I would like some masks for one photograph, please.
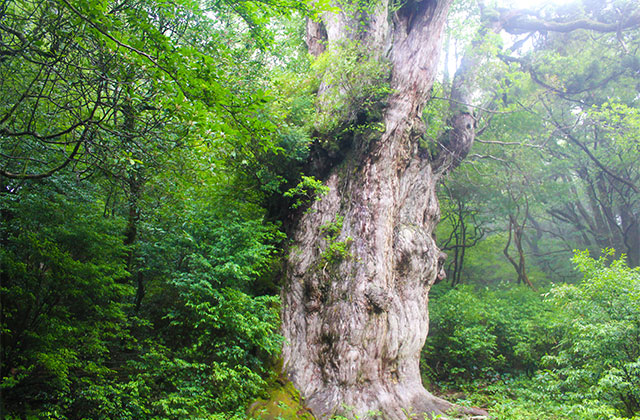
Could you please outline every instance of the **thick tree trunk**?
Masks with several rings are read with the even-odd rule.
[[[388,60],[391,66],[391,89],[382,119],[385,129],[377,140],[367,142],[355,136],[343,160],[329,171],[325,181],[331,190],[299,219],[288,260],[287,283],[283,290],[282,322],[286,342],[283,354],[286,371],[305,399],[307,405],[319,419],[338,413],[396,420],[406,419],[408,413],[433,416],[452,408],[451,404],[430,394],[422,386],[418,360],[428,331],[428,293],[441,268],[440,253],[433,240],[433,231],[439,219],[439,209],[435,193],[437,174],[444,168],[434,168],[428,153],[419,149],[419,138],[425,130],[420,116],[435,76],[442,33],[451,0],[409,0],[398,10],[390,11],[387,4],[380,4],[366,16],[349,17],[344,14],[326,14],[321,21],[308,24],[308,41],[311,51],[317,54],[325,50],[320,41],[325,37],[329,48],[345,39],[356,40],[375,57]]]

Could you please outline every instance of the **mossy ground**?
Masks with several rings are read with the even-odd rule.
[[[258,420],[315,420],[310,411],[304,406],[300,395],[291,382],[284,382],[277,381],[273,388],[269,390],[269,399],[260,399],[251,404],[248,410],[248,418]]]

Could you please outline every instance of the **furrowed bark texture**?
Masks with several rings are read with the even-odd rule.
[[[362,16],[348,17],[344,14],[325,14],[321,21],[308,23],[308,42],[311,52],[320,53],[325,49],[319,42],[325,36],[328,48],[344,39],[356,40],[374,55],[391,63],[391,92],[382,120],[385,130],[377,140],[365,144],[356,138],[344,160],[330,171],[325,181],[331,191],[301,217],[294,234],[294,243],[288,256],[287,283],[283,291],[282,323],[286,342],[283,352],[286,371],[317,418],[327,418],[336,413],[394,420],[406,419],[410,413],[418,416],[439,414],[451,408],[451,404],[428,393],[421,384],[419,358],[428,330],[428,292],[440,271],[439,253],[432,234],[440,216],[435,192],[437,177],[427,154],[419,150],[418,139],[424,131],[421,115],[435,76],[442,33],[450,1],[423,0],[419,3],[410,0],[398,10],[392,12],[383,3],[368,13],[366,27],[362,31]],[[334,251],[342,244],[344,251]]]

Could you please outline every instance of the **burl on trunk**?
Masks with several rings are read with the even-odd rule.
[[[425,130],[421,115],[436,73],[442,34],[451,0],[409,0],[396,7],[385,1],[353,8],[355,12],[325,13],[320,21],[308,23],[308,45],[312,54],[319,54],[349,40],[373,57],[388,63],[390,88],[380,120],[382,129],[376,139],[363,140],[356,131],[341,159],[325,173],[325,183],[331,190],[298,220],[288,258],[287,282],[283,290],[282,324],[286,342],[283,352],[285,370],[317,418],[327,418],[336,413],[397,420],[417,416],[440,414],[451,408],[451,404],[430,394],[422,385],[419,369],[419,358],[428,330],[428,291],[440,272],[439,258],[441,254],[433,240],[433,231],[439,219],[439,209],[435,193],[438,178],[453,160],[435,156],[420,148],[420,139]],[[328,90],[326,78],[319,90],[319,96]],[[455,150],[455,139],[449,139],[448,150]]]

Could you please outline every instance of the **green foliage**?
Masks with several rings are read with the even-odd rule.
[[[11,0],[3,8],[3,26],[9,49],[0,64],[2,103],[0,110],[3,161],[0,168],[11,177],[42,176],[67,167],[84,174],[102,170],[118,174],[157,166],[175,148],[184,147],[187,139],[201,142],[233,144],[238,151],[270,148],[275,126],[264,111],[270,98],[262,84],[252,81],[265,73],[264,54],[254,54],[256,45],[265,48],[272,37],[267,24],[271,18],[306,8],[302,2],[286,1],[235,4],[222,1],[207,6],[188,0],[170,3],[154,0],[114,2],[87,1],[75,5],[65,0],[54,0],[45,2]]]
[[[340,11],[349,17],[349,25],[348,29],[354,37],[367,30],[371,17],[374,13],[384,7],[384,0],[357,0],[353,1],[345,0],[338,0],[336,3],[339,8],[336,12]],[[400,8],[402,4],[396,4],[392,1],[389,5],[391,9],[396,10]]]
[[[320,230],[323,236],[324,236],[330,240],[334,240],[338,238],[342,230],[344,219],[342,216],[336,216],[335,221],[326,223],[320,227]]]
[[[276,247],[282,236],[273,225],[264,222],[263,209],[245,202],[227,201],[224,184],[210,184],[211,189],[179,189],[175,198],[167,188],[160,191],[165,205],[152,212],[147,206],[145,220],[140,224],[136,255],[141,267],[137,276],[144,279],[144,300],[138,311],[133,304],[135,291],[125,270],[130,249],[123,245],[124,219],[118,216],[104,217],[103,191],[90,182],[79,183],[58,176],[0,196],[1,226],[0,275],[2,279],[2,329],[3,355],[2,386],[5,408],[10,415],[32,414],[45,417],[149,419],[229,418],[242,415],[246,403],[260,395],[270,374],[269,367],[281,348],[281,339],[276,330],[279,322],[279,301],[272,288],[257,281],[270,271],[277,256]]]
[[[0,266],[2,357],[2,413],[10,417],[124,419],[242,418],[246,404],[263,392],[272,361],[280,350],[278,290],[274,280],[281,234],[262,208],[300,179],[300,164],[307,159],[309,136],[297,125],[311,106],[303,98],[285,113],[267,87],[269,54],[263,51],[276,39],[271,20],[307,8],[303,3],[283,1],[202,4],[188,0],[167,3],[163,1],[85,2],[13,0],[0,5],[2,49],[1,58],[0,151]],[[24,176],[44,179],[25,182]]]
[[[386,128],[380,123],[390,92],[388,63],[355,41],[332,46],[312,63],[302,43],[303,13],[333,10],[329,2],[148,0],[132,1],[11,0],[0,3],[0,308],[2,413],[10,418],[105,419],[240,419],[248,402],[264,395],[283,338],[278,335],[280,244],[283,238],[275,219],[327,193],[320,180],[302,175],[314,134],[332,159],[355,141],[374,142]],[[532,37],[532,51],[521,52],[519,63],[504,64],[491,57],[477,79],[480,100],[496,113],[477,115],[480,127],[491,121],[484,138],[504,146],[497,151],[487,142],[475,154],[486,157],[462,169],[444,198],[440,238],[458,231],[455,219],[487,230],[487,239],[468,251],[462,279],[484,285],[508,279],[510,267],[495,254],[505,244],[504,221],[514,214],[526,222],[527,258],[536,257],[532,277],[561,279],[562,253],[576,245],[618,246],[628,252],[631,265],[638,265],[637,231],[638,131],[640,125],[637,108],[638,37],[630,32],[593,37],[584,33]],[[537,292],[521,289],[434,288],[431,335],[426,343],[424,363],[429,381],[442,385],[481,384],[492,394],[495,418],[617,419],[638,417],[640,375],[638,271],[619,259],[611,263],[579,253],[574,260],[586,276],[582,284],[553,287],[544,301]],[[348,257],[352,239],[342,233],[342,218],[320,227],[324,242],[317,269],[329,272]],[[365,0],[341,3],[357,33],[367,28],[369,17],[383,2]],[[424,109],[428,129],[422,148],[446,129],[446,102],[433,100]],[[474,40],[478,19],[468,2],[456,2],[457,37]],[[277,398],[289,407],[268,408],[274,417],[306,418],[296,392],[285,388]],[[616,2],[616,8],[585,1],[591,16],[599,20],[634,10],[632,2]],[[502,52],[502,37],[491,32],[477,49],[488,57]],[[392,0],[388,7],[397,12],[405,2]],[[433,95],[444,97],[445,85],[436,85]]]
[[[276,247],[282,237],[275,226],[264,221],[264,210],[246,201],[253,193],[245,197],[234,189],[235,183],[228,184],[204,171],[196,174],[196,181],[181,178],[182,185],[174,185],[175,190],[161,190],[163,205],[149,214],[141,244],[140,257],[144,262],[147,293],[138,316],[144,320],[135,330],[143,352],[138,360],[128,366],[131,382],[140,383],[147,392],[139,398],[153,418],[230,418],[241,417],[248,402],[261,395],[270,374],[269,367],[281,348],[281,338],[277,332],[279,321],[279,303],[274,286],[263,282],[278,257]]]
[[[122,225],[119,221],[103,218],[95,190],[85,183],[78,183],[63,177],[24,190],[0,193],[0,240],[2,244],[0,251],[2,361],[3,365],[1,386],[4,400],[10,409],[20,407],[24,411],[27,405],[36,400],[44,410],[78,410],[84,402],[81,396],[95,384],[114,378],[115,372],[107,362],[120,347],[120,341],[128,339],[127,331],[120,328],[126,319],[127,302],[134,289],[121,282],[125,275],[125,248],[122,244]]]
[[[621,420],[619,416],[606,407],[606,404],[590,403],[574,406],[567,405],[550,394],[535,380],[524,377],[517,378],[507,378],[500,382],[493,383],[470,395],[464,402],[476,405],[488,406],[492,418],[499,420],[535,420],[539,419],[560,420],[584,420],[585,418],[594,419]]]
[[[608,249],[600,259],[592,259],[587,252],[577,252],[573,260],[585,277],[579,285],[563,285],[553,288],[548,299],[562,314],[563,336],[557,353],[549,355],[544,361],[548,370],[539,377],[553,395],[561,396],[566,403],[576,406],[603,403],[619,416],[629,418],[640,413],[640,344],[637,339],[640,334],[640,275],[637,269],[629,269],[624,258],[608,263],[608,258],[615,252]]]
[[[640,127],[640,109],[617,102],[607,102],[599,107],[595,106],[590,109],[588,114],[595,124],[601,126],[606,134],[610,139],[610,149],[616,153],[623,155],[627,158],[636,160],[638,157],[638,140],[636,134]],[[616,163],[622,167],[625,167],[625,161]]]
[[[469,157],[454,173],[447,185],[462,185],[473,192],[470,199],[451,188],[450,202],[463,201],[467,211],[475,212],[474,226],[481,226],[493,249],[480,240],[475,247],[465,249],[462,262],[460,248],[447,250],[451,260],[462,266],[462,282],[505,281],[499,254],[491,251],[504,248],[510,235],[503,235],[508,226],[512,234],[508,252],[515,255],[513,219],[522,231],[522,255],[526,270],[534,285],[550,281],[576,281],[568,261],[574,248],[597,250],[610,247],[627,254],[630,266],[640,265],[640,236],[637,232],[638,187],[637,154],[638,103],[636,95],[638,50],[621,44],[618,35],[612,32],[599,34],[595,43],[588,42],[595,36],[588,31],[532,35],[531,44],[518,37],[498,37],[510,43],[498,42],[489,22],[495,22],[502,11],[489,5],[483,8],[484,29],[474,27],[478,14],[469,2],[459,1],[450,19],[457,48],[461,40],[483,55],[486,63],[464,81],[474,86],[473,98],[479,136]],[[585,2],[581,4],[558,8],[540,8],[541,18],[570,21],[584,19],[617,21],[604,3]],[[456,226],[446,218],[455,212],[443,205],[446,226],[442,226],[441,242],[451,235],[463,237],[461,230],[470,226]],[[638,46],[638,29],[631,29],[624,34],[627,44]],[[630,2],[615,3],[622,13],[636,13]],[[485,269],[487,261],[499,268],[496,275]],[[450,193],[444,190],[441,199]]]
[[[327,247],[323,251],[319,260],[325,264],[323,265],[329,265],[336,264],[352,256],[349,250],[352,240],[349,236],[343,241],[332,241],[328,242]]]
[[[465,383],[476,381],[491,381],[504,375],[532,372],[538,367],[538,363],[548,347],[553,345],[557,337],[544,328],[550,314],[550,306],[544,302],[540,294],[526,288],[503,287],[496,290],[484,289],[475,291],[472,287],[463,285],[452,288],[441,284],[434,289],[430,303],[430,331],[423,351],[422,370],[432,382]]]
[[[319,56],[313,64],[313,68],[317,74],[321,75],[323,90],[315,123],[315,128],[327,138],[331,138],[331,134],[340,135],[344,129],[379,132],[385,129],[376,124],[380,121],[387,97],[391,91],[388,82],[390,70],[389,64],[381,58],[373,56],[356,41],[351,41],[341,45],[333,46]],[[339,145],[324,145],[330,150]]]
[[[320,227],[320,230],[326,242],[326,246],[323,250],[320,256],[319,261],[320,266],[324,269],[328,266],[336,264],[347,258],[352,257],[349,249],[353,240],[350,236],[341,241],[338,240],[341,234],[344,220],[342,216],[336,216],[336,220],[325,224]]]
[[[302,180],[293,188],[287,191],[282,196],[296,199],[290,207],[294,209],[304,205],[308,205],[313,200],[318,201],[329,192],[329,187],[325,186],[321,181],[309,176],[302,176]]]
[[[638,418],[640,408],[637,404],[640,375],[639,365],[640,349],[637,338],[640,333],[640,272],[628,267],[624,258],[611,261],[614,250],[605,250],[604,256],[594,259],[586,252],[577,252],[572,260],[585,277],[579,284],[555,286],[543,297],[528,289],[504,291],[474,290],[467,286],[444,291],[436,289],[436,294],[431,303],[432,325],[422,364],[427,365],[430,378],[440,385],[451,385],[452,380],[445,372],[454,372],[453,381],[471,391],[470,398],[475,405],[489,405],[492,417],[499,419],[611,419]]]
[[[420,141],[420,146],[429,151],[433,156],[437,151],[437,143],[438,139],[441,135],[448,127],[446,122],[446,118],[449,106],[448,101],[440,100],[444,95],[444,86],[437,82],[432,86],[431,97],[437,97],[428,101],[423,111],[422,117],[426,126],[426,131],[424,136]]]

